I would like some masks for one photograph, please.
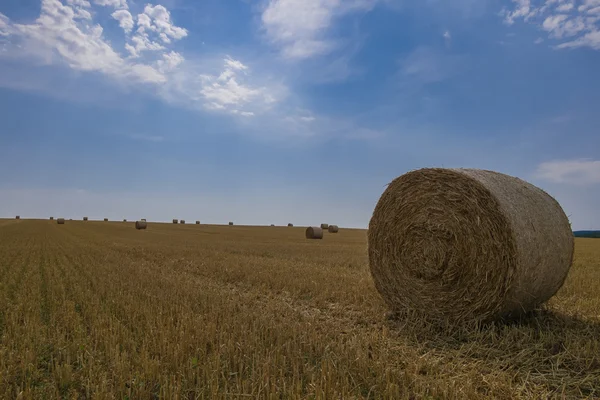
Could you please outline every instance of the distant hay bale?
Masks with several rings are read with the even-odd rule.
[[[327,230],[328,230],[329,233],[338,233],[339,231],[339,227],[336,225],[329,225]]]
[[[54,220],[54,217],[50,217],[50,220]]]
[[[21,217],[17,215],[15,218],[15,219],[19,220],[20,218]]]
[[[234,225],[233,222],[229,222],[229,225],[232,226]]]
[[[108,218],[104,218],[104,222],[108,222],[110,220]]]
[[[393,311],[408,311],[436,322],[458,324],[515,317],[538,306],[554,295],[562,285],[572,264],[574,245],[574,239],[568,218],[558,203],[544,191],[517,178],[491,171],[468,169],[425,168],[402,175],[391,182],[378,201],[369,224],[368,235],[368,249],[370,269],[376,288]]]
[[[142,221],[136,221],[135,226],[136,229],[138,230],[147,229],[147,222],[144,220],[140,220]]]
[[[273,227],[276,225],[274,224],[269,225],[272,227]]]
[[[123,219],[123,222],[127,222],[127,219]]]
[[[308,227],[305,233],[305,237],[308,239],[322,239],[323,237],[323,229],[319,227]]]
[[[180,224],[185,224],[185,220],[180,220]]]
[[[146,219],[141,219],[142,222],[147,222]]]
[[[293,227],[293,224],[292,223],[288,223],[288,227]]]
[[[65,224],[65,219],[63,218],[58,218],[57,220],[57,224]]]
[[[178,224],[178,219],[173,219],[172,222],[174,224]]]
[[[200,221],[196,221],[196,225],[199,225],[200,223]]]
[[[329,228],[329,224],[325,223],[323,223],[320,225],[321,229],[327,230]]]
[[[88,221],[88,217],[83,217],[83,221]]]

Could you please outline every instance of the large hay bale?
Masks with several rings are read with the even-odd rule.
[[[287,227],[288,226],[289,227],[293,227],[294,225],[292,223],[288,223]]]
[[[553,296],[563,284],[572,263],[574,240],[569,221],[559,204],[544,191],[517,178],[491,171],[471,169],[451,169],[429,168],[406,173],[391,182],[378,201],[369,224],[368,237],[368,250],[371,274],[378,290],[393,311],[409,311],[430,320],[445,323],[458,323],[484,321],[516,316],[533,309]]]
[[[123,222],[127,222],[127,219],[123,219]]]
[[[104,222],[108,222],[110,220],[108,218],[104,218]]]
[[[178,224],[178,219],[173,219],[172,222],[174,224]]]
[[[308,239],[322,239],[323,237],[323,229],[319,227],[308,227],[305,232],[305,237]]]
[[[138,230],[147,229],[147,222],[144,220],[140,220],[142,221],[136,221],[135,226],[136,229]]]
[[[329,225],[327,230],[328,230],[329,233],[338,233],[339,231],[339,227],[336,225]]]
[[[15,219],[19,220],[20,218],[21,217],[17,215],[15,218]]]
[[[58,218],[57,220],[57,224],[65,224],[65,219],[63,218]]]
[[[54,220],[54,217],[51,217],[48,219],[53,220]]]
[[[83,217],[83,221],[88,221],[88,217]]]
[[[233,226],[234,225],[233,222],[229,222],[229,226]]]
[[[199,225],[200,223],[200,221],[196,221],[196,225]]]
[[[180,224],[185,224],[185,220],[180,220]]]
[[[328,230],[329,226],[330,225],[326,223],[322,223],[320,226],[322,229],[327,230]]]

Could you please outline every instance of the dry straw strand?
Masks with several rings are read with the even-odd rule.
[[[328,230],[329,226],[329,224],[325,223],[323,223],[320,225],[321,229]]]
[[[329,233],[338,233],[339,231],[339,227],[336,225],[329,225],[327,230],[328,230]]]
[[[322,239],[323,237],[323,229],[319,227],[308,227],[305,232],[305,237],[308,239]]]
[[[147,229],[147,222],[144,220],[140,220],[142,221],[136,221],[135,226],[136,229],[139,230],[143,230]]]
[[[554,295],[562,285],[572,264],[574,245],[574,239],[568,218],[556,200],[542,190],[520,179],[492,171],[469,169],[426,168],[404,174],[391,182],[378,201],[369,224],[368,237],[368,250],[370,269],[376,288],[393,311],[409,311],[436,322],[458,324],[517,316],[540,305]]]
[[[57,224],[65,224],[65,219],[63,218],[58,218],[57,220]]]

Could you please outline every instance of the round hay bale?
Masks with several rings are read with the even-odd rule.
[[[21,217],[17,215],[15,218],[15,219],[19,220],[20,218]]]
[[[58,218],[57,220],[57,224],[65,224],[65,219],[63,218]]]
[[[292,223],[288,223],[287,227],[288,226],[289,227],[293,227],[294,225]]]
[[[147,220],[145,219],[141,219],[142,222],[147,222]]]
[[[173,224],[178,224],[178,219],[174,219],[172,220]]]
[[[229,222],[229,226],[233,226],[234,225],[233,222]]]
[[[339,229],[340,228],[336,225],[329,225],[327,230],[328,230],[329,233],[338,233]]]
[[[276,225],[274,224],[269,225],[272,227],[273,227]]]
[[[50,217],[50,220],[54,220],[54,217]]]
[[[185,224],[185,220],[180,220],[180,224]]]
[[[325,223],[323,223],[320,225],[321,229],[328,230],[329,226],[329,224]]]
[[[123,222],[127,222],[127,219],[123,219]]]
[[[410,172],[397,178],[389,184],[376,205],[368,228],[368,249],[370,269],[376,288],[393,311],[407,311],[444,324],[477,322],[514,317],[533,309],[553,296],[563,284],[573,260],[574,239],[568,218],[558,203],[544,191],[517,178],[491,171],[472,169],[454,169],[428,168]]]
[[[104,218],[104,222],[108,222],[110,220],[108,218]]]
[[[200,223],[200,221],[196,221],[196,225],[199,225]]]
[[[305,235],[307,239],[322,239],[323,237],[323,229],[319,227],[308,227],[306,230]]]
[[[83,221],[88,221],[88,217],[83,217]]]
[[[142,221],[136,221],[135,226],[136,229],[139,230],[143,230],[147,229],[147,222],[144,220],[140,220]]]

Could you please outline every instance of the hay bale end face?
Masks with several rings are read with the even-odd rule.
[[[57,220],[57,224],[65,224],[65,219],[63,218],[58,218]]]
[[[327,230],[328,230],[329,233],[338,233],[339,231],[339,227],[336,225],[329,225]]]
[[[135,226],[136,229],[139,230],[143,230],[147,229],[147,222],[144,220],[140,220],[142,221],[136,221]]]
[[[319,227],[308,227],[305,233],[305,237],[308,239],[322,239],[323,237],[323,229]]]
[[[172,222],[174,224],[178,224],[178,219],[173,219]]]
[[[410,172],[397,178],[389,184],[376,205],[368,229],[368,250],[370,270],[377,289],[393,311],[409,311],[433,321],[445,324],[485,321],[517,316],[540,305],[554,295],[563,284],[572,263],[574,240],[569,221],[559,204],[549,195],[540,189],[517,178],[491,171],[471,169],[452,169],[428,168]]]
[[[329,224],[325,223],[323,223],[320,225],[321,229],[327,230],[329,228]]]

